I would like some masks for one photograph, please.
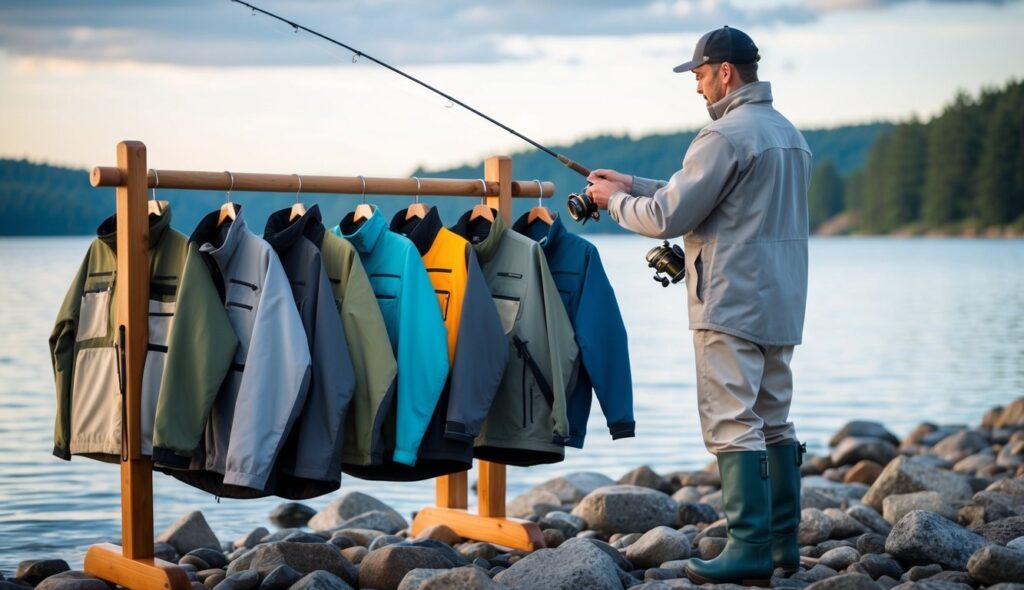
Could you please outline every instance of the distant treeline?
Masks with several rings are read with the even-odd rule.
[[[877,233],[936,229],[955,233],[967,228],[1017,224],[1024,227],[1024,85],[1013,81],[1001,90],[983,90],[976,99],[961,93],[940,115],[925,123],[913,119],[899,124],[879,123],[803,131],[814,154],[816,164],[809,199],[812,229],[816,229],[829,220],[842,220],[837,231]],[[0,235],[92,234],[101,220],[113,212],[113,189],[91,189],[86,171],[16,160],[0,160]],[[634,137],[601,135],[554,149],[591,168],[612,168],[631,174],[664,179],[676,171],[695,131]],[[533,150],[512,154],[515,178],[554,180],[558,194],[546,204],[561,213],[567,193],[585,188],[585,180],[546,154]],[[174,226],[188,235],[203,214],[216,208],[223,200],[223,193],[190,194],[186,199],[182,191],[160,190],[159,197],[173,202]],[[236,193],[235,200],[244,204],[251,229],[261,233],[267,213],[290,204],[295,196]],[[319,198],[327,226],[335,225],[343,214],[355,207],[359,197]],[[482,161],[446,170],[414,170],[410,176],[478,178],[482,175]],[[436,199],[443,222],[451,224],[475,203],[473,199]],[[407,198],[373,198],[387,216],[408,204]],[[573,230],[587,232],[622,232],[616,224],[606,219]],[[522,214],[537,202],[516,199],[514,215]],[[337,174],[350,174],[352,170],[338,170]]]
[[[850,213],[847,229],[861,233],[919,232],[934,231],[957,233],[967,230],[1012,225],[1024,230],[1024,83],[1015,80],[1002,89],[985,89],[975,98],[962,92],[937,116],[926,122],[910,119],[881,132],[873,143],[863,166],[847,174],[829,157],[818,154],[809,197],[811,227],[815,229],[841,212]]]

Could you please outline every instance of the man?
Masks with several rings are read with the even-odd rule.
[[[801,451],[792,423],[787,422],[792,390],[790,363],[795,345],[801,342],[807,283],[807,198],[812,156],[801,133],[773,107],[770,83],[757,81],[758,50],[749,36],[727,26],[707,33],[698,41],[692,61],[674,67],[675,72],[693,71],[713,122],[700,131],[687,150],[682,167],[668,182],[637,178],[606,169],[593,171],[587,193],[618,223],[631,231],[655,238],[684,236],[690,329],[694,331],[699,416],[706,448],[717,457],[721,477],[723,510],[728,522],[728,543],[721,555],[711,560],[690,559],[686,574],[696,583],[766,584],[776,566],[793,573],[800,566],[796,534],[800,516],[799,494]]]

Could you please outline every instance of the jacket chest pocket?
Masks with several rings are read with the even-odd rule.
[[[452,282],[450,269],[441,269],[427,268],[428,274],[438,300],[443,321],[447,322],[451,302],[452,290]]]
[[[499,271],[496,275],[491,285],[492,297],[494,301],[506,335],[512,332],[516,323],[522,314],[522,303],[525,284],[522,274],[510,271]]]
[[[398,274],[374,273],[370,275],[370,282],[385,322],[389,335],[397,334],[399,310],[399,299],[401,287],[401,278]]]
[[[110,323],[110,313],[112,289],[112,283],[98,283],[83,293],[79,315],[79,324],[76,333],[76,341],[82,341],[97,338],[107,337]]]

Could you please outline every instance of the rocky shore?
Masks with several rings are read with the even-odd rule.
[[[683,574],[687,558],[714,558],[725,547],[726,525],[722,515],[717,467],[714,461],[703,470],[659,473],[641,465],[616,481],[598,473],[572,473],[541,484],[508,502],[508,515],[537,521],[549,548],[528,553],[462,539],[443,524],[412,537],[407,519],[385,504],[361,492],[341,493],[319,513],[300,503],[284,503],[269,516],[278,529],[257,528],[232,542],[217,538],[199,511],[184,516],[157,538],[156,556],[184,567],[195,590],[295,590],[560,589],[659,590],[697,588]],[[851,421],[830,439],[830,455],[808,455],[802,467],[802,510],[799,537],[803,567],[789,577],[777,569],[771,587],[813,590],[970,590],[978,588],[1024,590],[1024,400],[988,411],[979,426],[922,423],[902,441],[877,422]],[[0,573],[0,590],[109,590],[106,583],[69,567],[63,560],[23,561],[12,575]],[[725,584],[703,588],[735,590],[742,587]]]

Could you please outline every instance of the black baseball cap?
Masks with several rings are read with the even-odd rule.
[[[747,64],[759,61],[758,49],[750,37],[738,29],[724,26],[707,33],[700,38],[695,48],[692,60],[674,67],[673,72],[685,72],[690,71],[706,63],[718,63],[727,62],[735,64]]]

